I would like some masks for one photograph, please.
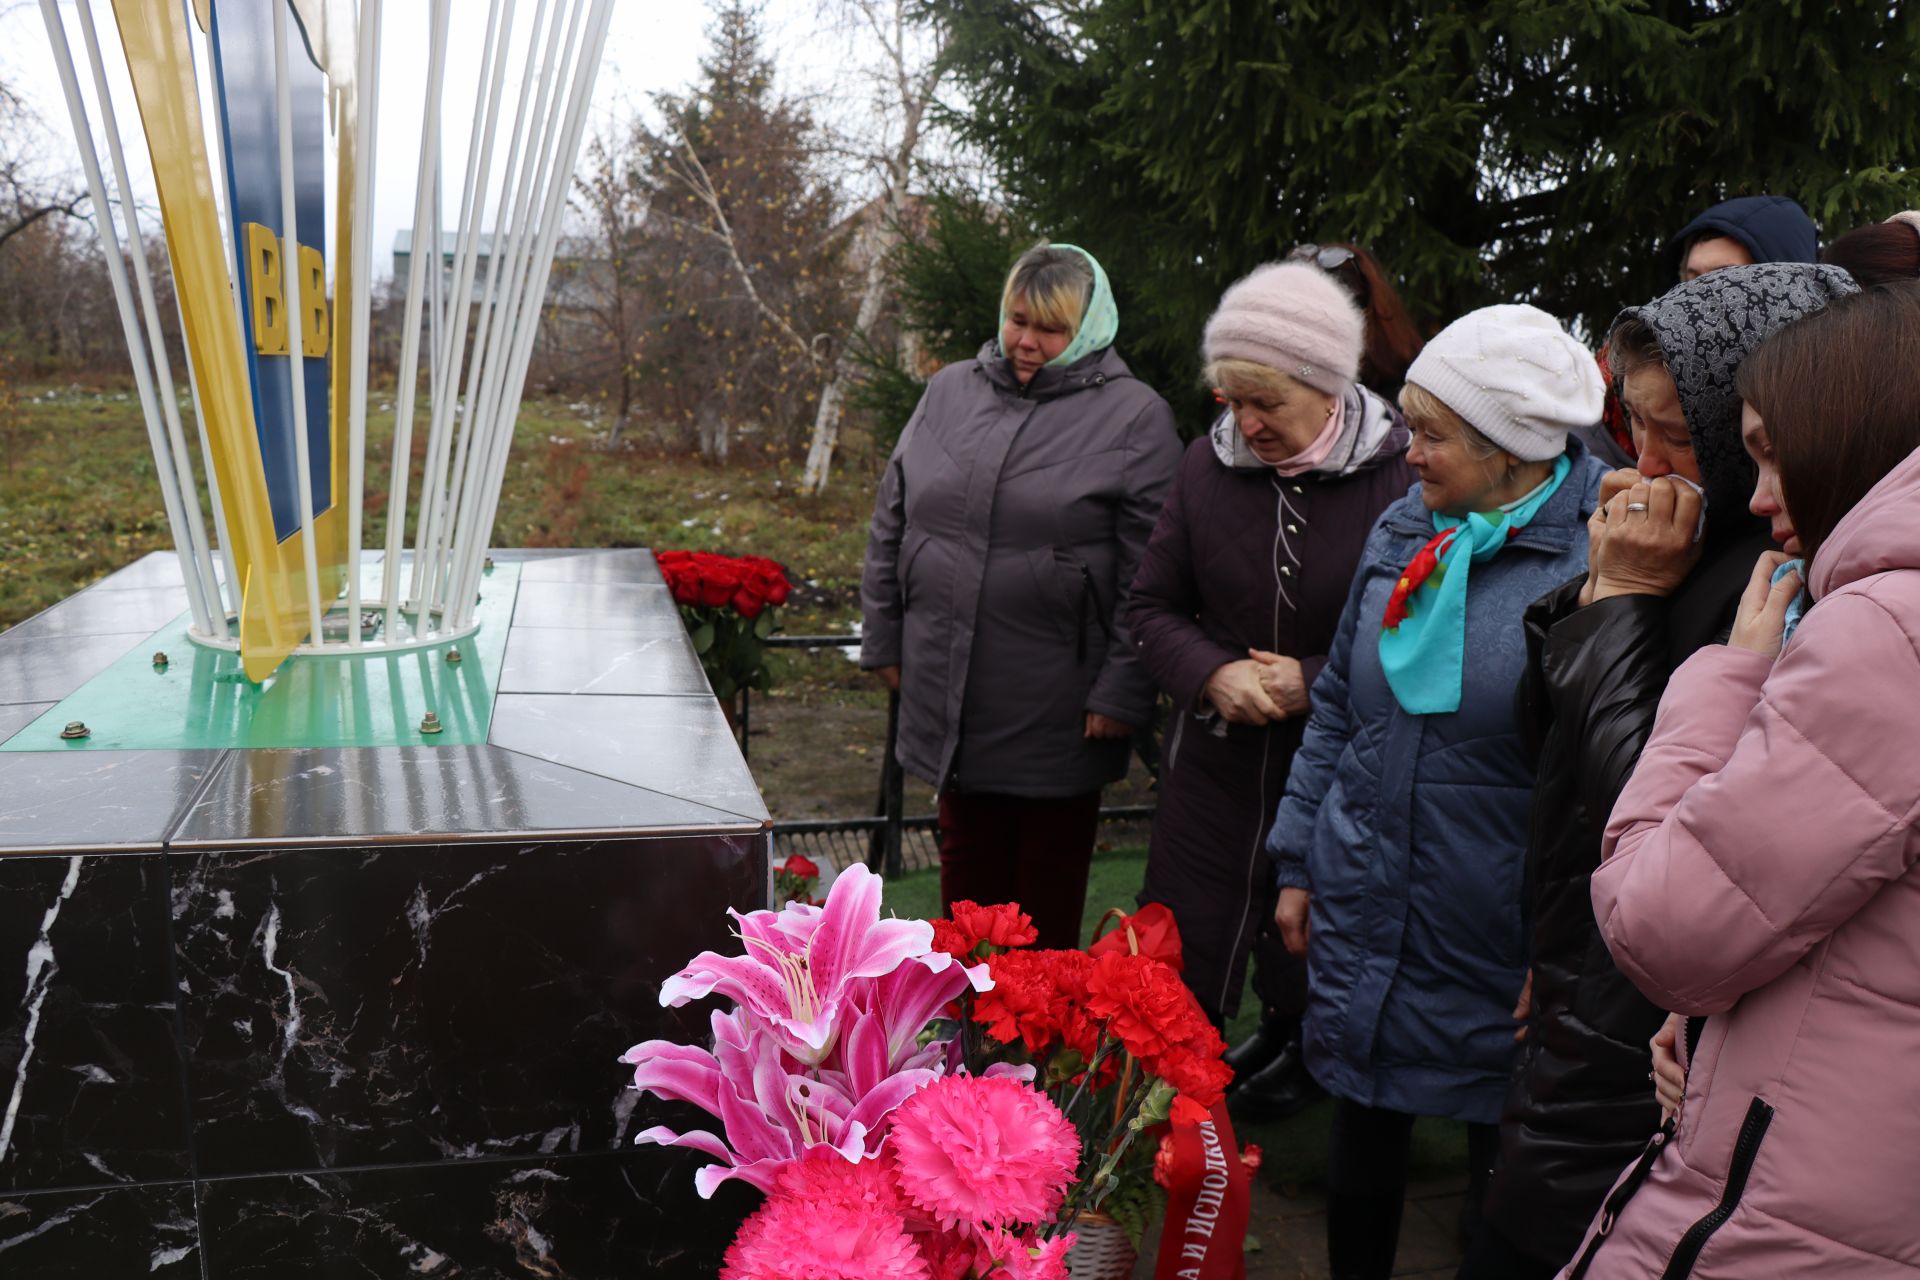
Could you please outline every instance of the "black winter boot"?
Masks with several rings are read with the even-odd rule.
[[[1272,1122],[1293,1116],[1322,1100],[1326,1094],[1305,1067],[1301,1042],[1298,1031],[1265,1067],[1243,1080],[1236,1078],[1236,1087],[1228,1092],[1229,1111],[1236,1122]]]
[[[1332,1280],[1389,1280],[1392,1274],[1404,1203],[1401,1195],[1330,1193],[1327,1215],[1328,1258]]]
[[[1228,1090],[1235,1089],[1278,1057],[1299,1032],[1299,1019],[1279,1016],[1269,1010],[1255,1031],[1244,1040],[1227,1050],[1222,1059],[1234,1072],[1234,1079]]]

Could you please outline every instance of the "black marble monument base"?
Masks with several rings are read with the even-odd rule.
[[[631,1142],[650,1123],[695,1121],[634,1094],[617,1055],[646,1037],[701,1038],[706,1011],[660,1009],[658,985],[700,949],[730,947],[726,910],[764,907],[770,890],[768,819],[648,552],[522,553],[527,558],[488,744],[482,746],[246,751],[0,753],[0,1277],[196,1277],[200,1280],[711,1276],[736,1223],[758,1197],[731,1185],[707,1203],[692,1191],[694,1158]],[[0,638],[0,741],[157,627],[154,593],[181,589],[172,557],[150,556]]]

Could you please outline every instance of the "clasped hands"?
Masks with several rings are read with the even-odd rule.
[[[1299,660],[1259,649],[1248,649],[1249,657],[1223,664],[1210,675],[1202,693],[1224,719],[1231,723],[1261,726],[1307,713],[1310,703],[1304,673]]]

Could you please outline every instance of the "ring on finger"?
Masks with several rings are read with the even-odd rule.
[[[1649,504],[1642,502],[1629,502],[1625,508],[1628,513],[1643,513],[1649,511]]]

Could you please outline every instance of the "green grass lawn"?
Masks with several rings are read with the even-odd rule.
[[[1238,1135],[1243,1145],[1250,1142],[1262,1146],[1265,1158],[1260,1180],[1274,1187],[1318,1186],[1324,1182],[1331,1106],[1323,1104],[1282,1123],[1245,1126]],[[1087,938],[1109,906],[1132,912],[1145,867],[1146,849],[1137,846],[1095,851],[1081,933]],[[1414,1177],[1452,1175],[1466,1168],[1465,1127],[1452,1121],[1422,1120],[1416,1125],[1412,1161]],[[886,882],[883,888],[883,909],[903,918],[931,918],[940,912],[938,870],[914,871]],[[1259,1007],[1249,984],[1237,1016],[1228,1025],[1228,1042],[1233,1043],[1251,1033],[1258,1021]]]
[[[687,456],[602,446],[603,424],[590,404],[529,400],[519,415],[492,542],[494,546],[686,548],[766,555],[786,563],[799,588],[785,618],[791,632],[825,626],[840,631],[858,614],[853,602],[871,509],[871,484],[856,452],[842,460],[827,495],[805,499],[793,491],[799,465],[774,458],[720,470]],[[0,630],[32,615],[143,554],[173,545],[138,400],[129,390],[42,386],[21,388],[15,410],[0,420]],[[370,397],[364,545],[378,548],[384,540],[393,419],[390,394]],[[414,433],[415,492],[426,443],[423,426]],[[181,413],[188,436],[194,434],[191,401],[182,397]],[[422,399],[420,423],[431,407]]]

